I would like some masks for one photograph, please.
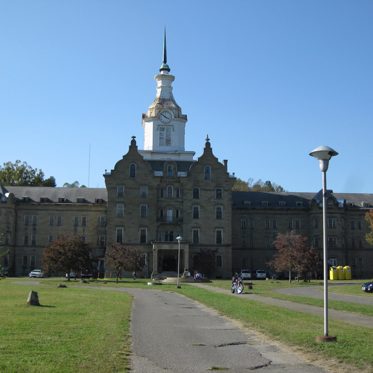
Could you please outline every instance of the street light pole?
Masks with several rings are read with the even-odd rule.
[[[323,218],[323,266],[324,300],[324,335],[321,337],[317,337],[316,339],[323,342],[336,341],[336,337],[329,336],[328,327],[328,262],[327,239],[326,231],[327,229],[327,195],[326,172],[328,169],[330,158],[339,154],[336,151],[329,147],[325,146],[320,146],[314,150],[309,154],[319,160],[319,164],[322,174]]]
[[[177,273],[177,288],[181,288],[180,283],[179,285],[180,277],[180,249],[182,237],[179,234],[176,238],[176,239],[178,242],[178,256]]]

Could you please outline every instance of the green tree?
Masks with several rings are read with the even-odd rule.
[[[79,273],[87,271],[91,272],[92,268],[91,256],[90,255],[90,250],[88,246],[81,237],[75,236],[70,237],[68,236],[61,236],[50,244],[44,251],[43,258],[43,268],[46,273],[58,273],[60,272],[68,274],[68,279],[70,282],[70,272],[74,272]]]
[[[283,187],[275,183],[268,180],[264,182],[260,179],[254,182],[251,178],[248,183],[250,192],[251,191],[262,192],[284,192],[285,190]]]
[[[46,179],[44,174],[42,170],[35,168],[33,168],[25,162],[21,162],[20,160],[16,160],[16,163],[8,162],[3,163],[3,166],[0,166],[0,184],[4,185],[15,186],[48,186],[55,187],[56,183],[55,178],[52,176]]]
[[[105,258],[105,262],[107,267],[113,270],[116,276],[116,281],[118,284],[119,278],[121,275],[122,271],[128,271],[132,272],[141,270],[144,265],[144,257],[138,249],[120,244],[116,243],[109,246],[107,250]]]
[[[248,182],[246,182],[239,178],[236,178],[236,179],[232,188],[232,191],[242,191],[246,192],[249,191],[249,187]]]
[[[64,188],[86,188],[86,186],[84,185],[80,185],[79,181],[75,181],[72,183],[65,182],[63,185]]]

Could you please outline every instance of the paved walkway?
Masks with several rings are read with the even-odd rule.
[[[249,293],[239,295],[241,297],[267,304],[273,305],[290,309],[295,311],[313,314],[316,315],[323,316],[323,307],[319,307],[315,306],[302,304],[294,302],[267,297]],[[373,317],[350,312],[334,310],[329,308],[328,310],[329,316],[329,321],[333,319],[360,326],[371,328],[373,328]],[[233,296],[239,296],[235,294],[232,294],[225,289],[215,287],[201,283],[193,283],[192,285],[207,289],[213,291],[226,294],[230,294]],[[283,292],[291,293],[292,295],[296,294],[289,289],[284,289]],[[342,295],[334,294],[337,299],[342,300]],[[358,302],[360,297],[355,296],[353,298],[355,302]],[[305,288],[303,288],[298,291],[302,291],[302,295],[305,296]],[[319,293],[318,297],[323,297],[323,293]],[[351,298],[349,298],[350,302]]]
[[[263,339],[255,331],[244,330],[227,318],[220,316],[214,311],[200,304],[177,293],[154,290],[130,289],[122,289],[134,296],[131,327],[133,346],[132,365],[134,373],[199,373],[215,371],[223,371],[237,373],[242,373],[255,370],[265,373],[324,373],[328,371],[311,364],[280,346]]]

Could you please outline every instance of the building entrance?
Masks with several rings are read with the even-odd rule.
[[[160,255],[160,266],[161,271],[177,271],[177,253],[165,253],[162,255]]]

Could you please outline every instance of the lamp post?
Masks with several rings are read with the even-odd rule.
[[[326,196],[327,192],[326,183],[326,173],[328,169],[329,164],[329,160],[334,156],[339,155],[336,151],[331,148],[327,146],[319,146],[311,152],[309,155],[314,157],[319,160],[319,164],[322,175],[322,184],[323,206],[323,266],[324,288],[324,335],[321,337],[317,337],[317,341],[335,341],[336,337],[329,336],[328,331],[328,254],[327,250],[326,221],[326,212],[327,208],[326,203]]]
[[[179,285],[180,275],[180,254],[181,242],[182,238],[179,234],[176,238],[176,239],[178,242],[178,255],[177,272],[177,288],[181,288],[180,283]]]

